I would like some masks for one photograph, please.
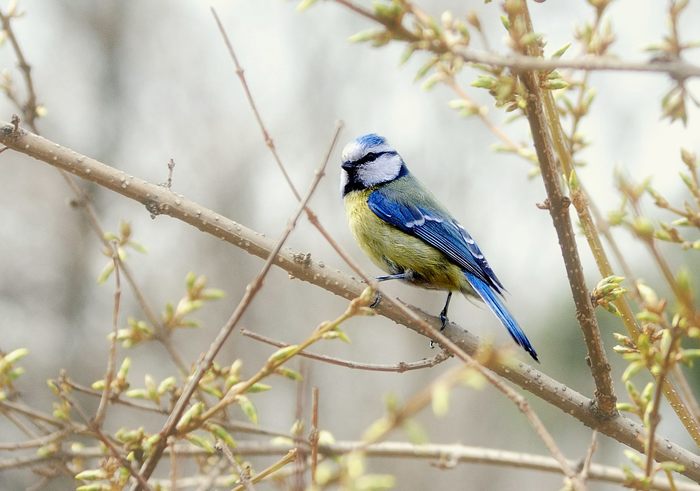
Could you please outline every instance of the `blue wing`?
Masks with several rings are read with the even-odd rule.
[[[410,204],[401,199],[400,193],[394,192],[385,186],[373,192],[368,199],[369,208],[380,218],[391,225],[406,233],[417,237],[439,250],[453,262],[475,277],[484,282],[498,293],[502,295],[504,288],[489,265],[480,249],[468,232],[453,218],[443,211],[437,203],[433,206],[424,199],[418,201],[418,204]]]
[[[396,190],[389,186],[385,186],[369,194],[368,207],[381,219],[405,233],[418,237],[444,254],[453,262],[463,269],[468,282],[503,324],[517,344],[522,347],[538,362],[538,356],[527,337],[501,300],[504,288],[489,265],[480,249],[466,230],[453,218],[428,194],[421,189],[417,189],[417,200],[409,204],[400,189]]]

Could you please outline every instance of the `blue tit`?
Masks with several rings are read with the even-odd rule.
[[[377,278],[378,281],[397,279],[420,287],[448,291],[447,300],[440,314],[443,330],[447,322],[448,308],[453,291],[458,291],[465,295],[481,299],[504,325],[514,340],[537,361],[537,353],[515,319],[506,308],[502,299],[504,287],[494,273],[474,239],[409,171],[401,156],[382,137],[375,134],[368,134],[359,137],[345,146],[342,153],[341,187],[350,228],[359,245],[374,263],[388,274]]]

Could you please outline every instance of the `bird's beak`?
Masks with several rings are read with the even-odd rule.
[[[353,163],[351,162],[344,162],[341,164],[341,168],[347,171],[351,170],[353,167]]]

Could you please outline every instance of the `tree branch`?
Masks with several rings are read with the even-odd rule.
[[[614,389],[609,365],[600,334],[598,323],[585,280],[569,213],[570,200],[563,195],[560,185],[560,170],[554,156],[544,108],[544,98],[540,84],[539,74],[531,71],[518,72],[518,76],[527,89],[527,116],[540,166],[541,172],[548,198],[550,214],[558,237],[576,309],[576,317],[582,330],[587,347],[590,367],[596,388],[595,395],[596,405],[595,409],[602,418],[612,417],[617,413]],[[517,20],[523,21],[525,33],[511,32],[517,47],[520,40],[514,38],[532,31],[526,4],[523,0],[518,6],[512,5],[508,13],[513,26]],[[521,46],[526,52],[531,53],[532,46]]]
[[[426,368],[430,368],[435,366],[450,358],[452,355],[445,351],[442,351],[432,358],[413,362],[401,362],[394,364],[384,364],[364,363],[340,359],[326,355],[317,354],[305,351],[301,351],[297,355],[326,363],[353,369],[371,371],[394,372],[399,373]],[[278,341],[251,331],[244,329],[239,330],[243,335],[261,342],[280,348],[290,346],[290,344]]]
[[[168,215],[193,226],[261,258],[268,258],[275,245],[274,241],[190,200],[183,198],[167,189],[134,177],[44,138],[21,129],[15,131],[13,124],[0,121],[0,142],[17,151],[87,179],[126,197],[142,203],[151,213]],[[644,431],[641,425],[620,415],[601,421],[592,409],[593,405],[591,400],[523,362],[508,363],[491,362],[488,368],[589,426],[638,451],[643,451],[643,445],[637,436]],[[273,263],[300,280],[311,283],[346,299],[357,298],[366,287],[350,275],[321,265],[307,255],[284,248],[273,259]],[[700,457],[664,438],[658,437],[656,457],[659,461],[674,461],[685,466],[683,474],[700,483]],[[445,335],[467,353],[474,353],[479,343],[478,338],[451,322],[444,331]],[[383,302],[376,310],[380,314],[421,334],[425,332],[413,318],[391,303]],[[414,308],[416,314],[436,329],[440,326],[440,320]]]
[[[451,444],[416,444],[390,441],[368,445],[360,441],[339,441],[331,444],[319,444],[318,449],[320,455],[327,457],[341,456],[361,448],[367,457],[418,459],[453,464],[464,463],[483,464],[501,467],[531,470],[561,474],[561,466],[551,457],[542,455],[516,452],[498,449]],[[104,450],[98,447],[88,447],[77,449],[63,449],[60,454],[39,456],[18,457],[0,460],[0,470],[13,469],[37,465],[61,458],[97,459],[104,456]],[[236,454],[244,457],[284,455],[291,449],[292,445],[253,441],[237,440]],[[620,468],[591,463],[586,477],[590,480],[620,484],[626,482],[626,476]],[[700,485],[678,481],[673,489],[665,478],[657,478],[652,481],[650,489],[662,491],[700,491]],[[210,455],[206,451],[192,445],[185,444],[173,446],[177,454],[181,458]],[[195,484],[180,478],[177,484],[182,487]],[[581,462],[570,461],[571,467],[577,467]],[[170,446],[165,452],[173,451]]]
[[[306,195],[277,242],[267,253],[266,261],[260,272],[248,286],[244,295],[226,323],[220,330],[207,352],[198,364],[195,372],[189,380],[160,433],[161,439],[155,444],[151,454],[141,468],[141,472],[147,480],[154,470],[167,444],[168,437],[173,433],[202,377],[211,366],[219,351],[236,326],[257,293],[262,287],[264,279],[292,231],[323,176],[325,168],[338,138],[342,124],[338,124],[334,133],[329,149],[321,166],[317,171]],[[155,213],[152,208],[151,213]]]
[[[689,78],[700,77],[700,67],[680,60],[666,61],[628,61],[616,59],[612,57],[583,57],[572,59],[555,58],[547,59],[541,57],[518,54],[501,55],[497,53],[477,50],[469,48],[453,49],[439,44],[429,48],[437,53],[444,53],[449,51],[468,63],[482,64],[497,67],[505,67],[517,71],[521,70],[550,71],[557,69],[567,69],[587,71],[620,71],[665,74],[676,80],[682,81]],[[334,0],[338,3],[364,17],[383,25],[395,35],[397,39],[410,42],[422,40],[403,25],[376,15],[371,11],[359,6],[348,0]]]

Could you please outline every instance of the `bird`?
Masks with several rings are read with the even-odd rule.
[[[362,250],[377,266],[388,274],[376,277],[377,281],[398,280],[423,288],[447,291],[447,299],[440,315],[442,331],[447,324],[450,301],[454,291],[482,300],[505,327],[515,342],[539,363],[538,356],[530,341],[504,303],[505,288],[495,274],[478,245],[467,231],[409,171],[403,159],[384,137],[371,133],[358,137],[347,144],[342,151],[341,174],[341,189],[350,230]]]

